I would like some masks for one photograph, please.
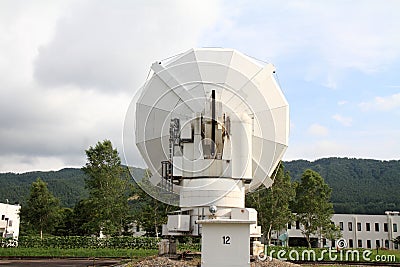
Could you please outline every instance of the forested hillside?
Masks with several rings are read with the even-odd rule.
[[[299,180],[304,170],[309,168],[320,173],[327,183],[332,189],[332,200],[334,207],[336,213],[357,213],[382,214],[388,210],[400,210],[400,161],[383,161],[367,159],[331,158],[326,158],[311,162],[303,160],[298,160],[284,163],[285,169],[289,171],[293,181]]]
[[[4,173],[0,174],[0,181],[1,185],[0,190],[0,202],[5,202],[5,199],[8,199],[10,203],[17,203],[24,204],[29,194],[30,185],[39,177],[48,184],[49,191],[51,191],[58,199],[59,197],[62,206],[73,207],[77,201],[87,196],[87,192],[84,186],[84,173],[80,169],[66,168],[58,171],[38,172],[29,172],[20,174],[10,173]]]
[[[0,173],[0,202],[5,203],[7,198],[11,204],[17,203],[24,204],[29,194],[31,184],[39,177],[48,184],[49,191],[53,193],[55,197],[59,198],[61,206],[66,207],[72,207],[80,200],[88,196],[84,181],[85,175],[81,169],[77,168],[65,168],[58,171],[50,171],[44,172],[38,171],[19,174],[11,173]],[[137,177],[143,177],[144,169],[134,168],[132,170],[136,178]]]
[[[331,158],[327,158],[314,161],[299,160],[284,163],[285,169],[289,171],[293,181],[299,180],[304,170],[308,168],[319,172],[326,182],[332,189],[332,200],[334,207],[336,213],[359,213],[382,214],[387,210],[400,210],[400,161],[384,161],[365,159]],[[0,174],[0,202],[5,202],[7,198],[10,203],[24,203],[29,193],[29,188],[32,182],[39,177],[43,180],[48,183],[49,190],[60,200],[62,206],[73,207],[77,201],[83,198],[88,194],[84,186],[84,173],[79,169],[67,168],[59,171],[41,172],[30,172],[21,174],[7,173]],[[134,167],[135,177],[143,177],[143,170]]]

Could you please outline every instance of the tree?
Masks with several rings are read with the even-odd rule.
[[[93,213],[93,208],[92,201],[89,199],[82,199],[74,206],[72,218],[73,216],[73,227],[72,234],[75,235],[81,236],[93,234],[98,232],[97,231],[96,224],[93,223],[94,220],[91,217]],[[95,229],[94,231],[92,230]]]
[[[331,218],[334,212],[332,203],[330,201],[331,189],[324,181],[320,174],[312,170],[308,169],[304,171],[304,172],[301,178],[301,182],[296,186],[295,210],[297,213],[296,217],[303,226],[301,230],[307,241],[309,247],[311,247],[310,237],[318,232],[322,238],[323,229],[328,229],[331,225]]]
[[[400,245],[400,236],[397,236],[393,241],[395,244]]]
[[[57,236],[64,236],[75,235],[74,228],[74,224],[73,209],[64,207],[58,210],[56,217],[56,221],[54,225],[54,229],[52,233]]]
[[[127,214],[128,206],[129,178],[127,170],[121,166],[121,162],[117,150],[113,148],[111,141],[106,140],[99,142],[94,146],[86,150],[87,160],[86,166],[82,168],[86,175],[85,183],[89,193],[89,201],[91,208],[89,216],[90,220],[85,225],[89,232],[96,233],[102,232],[109,235],[117,234],[121,234],[123,227],[124,218]]]
[[[57,217],[57,213],[59,209],[59,200],[53,196],[53,195],[48,189],[46,183],[39,178],[37,178],[36,182],[33,182],[30,189],[30,194],[27,201],[26,206],[22,209],[21,213],[21,217],[24,218],[31,227],[36,230],[39,230],[41,239],[43,236],[43,230],[50,231]]]
[[[331,222],[331,225],[327,227],[323,228],[319,228],[319,236],[321,236],[329,240],[336,240],[340,239],[343,235],[340,229],[340,227]]]
[[[246,205],[255,208],[258,212],[258,221],[270,246],[272,230],[280,230],[285,228],[288,222],[290,222],[292,218],[292,213],[289,207],[289,203],[294,199],[295,191],[291,183],[291,179],[289,173],[284,171],[283,164],[280,164],[273,174],[275,177],[273,185],[269,188],[264,188],[249,194],[246,199]]]
[[[132,206],[133,213],[132,214],[132,218],[145,230],[147,235],[152,236],[158,237],[161,231],[162,224],[167,223],[167,216],[168,212],[172,210],[173,206],[163,203],[150,195],[141,188],[144,187],[148,190],[152,190],[153,195],[156,195],[162,192],[157,192],[157,188],[151,185],[149,179],[151,175],[150,171],[146,170],[143,178],[140,183],[134,186],[133,191],[133,196],[129,199]]]

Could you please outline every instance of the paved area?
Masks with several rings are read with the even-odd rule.
[[[66,267],[78,267],[101,266],[116,266],[121,261],[118,259],[0,259],[0,266],[24,267],[51,267],[55,266]]]

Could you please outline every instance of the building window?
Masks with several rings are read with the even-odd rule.
[[[370,223],[366,223],[366,231],[370,231]]]
[[[331,242],[332,245],[330,246],[333,248],[337,247],[336,246],[336,241],[332,239]]]
[[[379,223],[375,223],[375,231],[378,232],[379,232]]]
[[[384,223],[384,232],[388,232],[388,224],[386,223]]]
[[[385,248],[389,248],[389,240],[385,240]]]
[[[352,222],[348,222],[348,230],[351,231],[352,231]]]
[[[300,222],[298,221],[296,221],[296,229],[300,229]]]
[[[357,224],[357,231],[361,231],[361,224],[359,221]]]
[[[358,248],[362,248],[362,240],[360,239],[358,239]]]
[[[393,225],[393,232],[397,232],[397,225],[395,222]]]
[[[287,228],[290,229],[291,229],[291,223],[288,223]]]
[[[339,226],[341,231],[343,231],[344,227],[343,222],[339,222]]]
[[[1,220],[4,220],[5,219],[5,215],[2,215],[1,218]]]
[[[12,220],[9,220],[9,225],[7,226],[12,227]]]
[[[379,248],[380,246],[380,240],[376,240],[376,248]]]
[[[349,239],[348,242],[349,240],[349,247],[352,248],[353,248],[354,244],[353,243],[353,239]]]
[[[367,248],[371,248],[371,240],[367,240]]]

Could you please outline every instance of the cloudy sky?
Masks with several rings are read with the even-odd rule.
[[[305,159],[312,160],[329,156],[385,159],[400,159],[400,15],[400,1],[394,0],[280,1],[183,1],[135,1],[129,0],[105,1],[99,0],[35,1],[1,0],[0,5],[0,172],[21,172],[35,170],[56,170],[67,166],[80,167],[85,163],[84,150],[100,140],[110,139],[123,156],[123,131],[125,115],[136,90],[143,84],[152,63],[195,47],[227,47],[275,64],[280,84],[289,102],[291,110],[291,124],[290,145],[284,160]]]

